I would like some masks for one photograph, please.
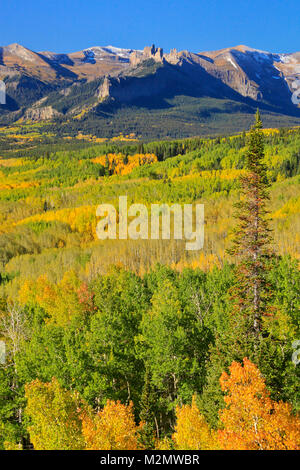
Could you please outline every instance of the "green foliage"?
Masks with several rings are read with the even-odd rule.
[[[155,443],[155,438],[156,426],[155,417],[157,409],[157,393],[155,393],[154,388],[151,382],[151,378],[150,369],[147,363],[146,365],[145,376],[144,380],[144,384],[141,396],[140,405],[140,414],[139,416],[140,420],[143,424],[140,434],[139,439],[142,447],[148,450],[154,449]]]
[[[55,401],[51,414],[65,416],[72,411],[74,428],[80,427],[75,410],[76,392],[98,413],[109,399],[126,404],[133,402],[136,422],[144,421],[145,425],[139,430],[141,443],[148,448],[154,448],[154,437],[170,437],[174,431],[176,405],[190,404],[196,393],[199,407],[211,426],[218,427],[218,411],[223,405],[223,394],[219,384],[220,375],[234,361],[241,361],[246,354],[257,363],[273,399],[290,401],[295,410],[299,409],[299,368],[291,361],[293,340],[299,339],[299,280],[297,236],[299,185],[299,129],[283,131],[265,131],[262,164],[267,167],[264,175],[270,187],[270,209],[275,217],[273,223],[276,252],[263,274],[268,292],[264,309],[268,314],[261,319],[262,340],[254,353],[243,316],[234,316],[233,288],[236,284],[236,258],[225,258],[224,252],[233,218],[232,206],[237,199],[237,179],[249,165],[247,135],[148,142],[109,142],[100,145],[64,140],[62,131],[60,144],[40,142],[33,148],[12,151],[0,142],[1,155],[0,208],[1,311],[0,336],[9,346],[9,362],[0,368],[0,447],[12,448],[28,446],[28,426],[35,426],[33,434],[37,440],[39,430],[56,429],[55,421],[47,421],[40,406],[36,416],[33,405],[25,418],[25,385],[36,383],[35,402]],[[205,202],[206,234],[204,251],[192,256],[180,241],[109,240],[101,242],[94,237],[94,209],[101,201],[118,205],[118,196],[128,195],[128,203],[190,203]],[[129,156],[138,153],[155,153],[158,163],[136,167],[127,175],[108,175],[105,166],[92,162],[94,158],[110,153],[121,153],[128,165]],[[17,346],[12,354],[14,317],[9,317],[11,301],[22,302],[21,328],[17,336]],[[49,442],[52,447],[73,448],[67,425],[63,441]],[[244,300],[253,301],[246,292]]]

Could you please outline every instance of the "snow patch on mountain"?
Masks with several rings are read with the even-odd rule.
[[[238,70],[238,68],[231,58],[226,59],[229,61],[227,62],[230,62],[234,67],[234,68]]]
[[[120,48],[109,45],[109,46],[102,47],[102,49],[111,53],[117,55],[121,57],[125,57],[129,58],[131,53],[134,52],[134,49],[128,49]]]
[[[94,63],[98,60],[103,60],[103,56],[107,56],[118,57],[125,62],[129,62],[130,56],[135,50],[133,49],[128,49],[116,47],[110,45],[106,46],[96,46],[85,49],[83,52],[85,55],[85,61],[89,62]]]
[[[279,60],[281,63],[285,63],[286,64],[291,62],[291,58],[289,54],[278,54]]]

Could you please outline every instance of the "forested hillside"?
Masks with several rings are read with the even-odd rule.
[[[141,143],[133,134],[105,141],[91,135],[54,136],[51,124],[0,128],[0,295],[1,307],[0,334],[6,348],[6,362],[0,367],[0,447],[7,449],[35,448],[40,449],[260,449],[299,449],[299,367],[292,360],[293,342],[299,339],[300,145],[300,128],[255,130],[237,135]],[[203,251],[186,251],[183,240],[98,240],[96,233],[96,207],[103,202],[118,206],[119,196],[128,195],[128,204],[142,203],[149,207],[155,203],[203,203],[205,208],[205,237]],[[266,243],[269,236],[268,253],[259,266],[262,293],[258,341],[244,318],[252,311],[246,304],[249,289],[237,292],[237,279],[245,280],[250,264],[240,260],[243,251],[229,249],[237,238],[232,229],[237,226],[236,203],[240,200],[241,182],[246,181],[250,170],[261,182],[260,193],[266,204]],[[261,159],[255,168],[249,164],[251,145],[257,137]],[[253,417],[259,420],[259,430],[254,430]]]

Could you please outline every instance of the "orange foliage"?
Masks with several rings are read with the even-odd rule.
[[[25,281],[19,292],[19,301],[23,304],[37,304],[44,309],[49,316],[49,321],[57,324],[63,326],[67,325],[74,316],[89,311],[88,309],[93,308],[91,304],[92,300],[88,295],[77,276],[73,271],[69,271],[64,274],[62,279],[57,285],[50,282],[46,275],[42,275],[35,281],[29,280]]]
[[[132,402],[127,406],[115,401],[108,400],[103,410],[94,415],[85,413],[82,418],[82,428],[87,450],[136,450],[138,446],[138,428],[135,423],[133,413],[133,406]]]
[[[33,181],[29,182],[23,181],[25,182],[17,182],[13,183],[13,182],[10,183],[0,184],[0,190],[13,189],[23,189],[32,187],[36,187],[40,185],[40,183],[39,182],[35,182]]]
[[[244,366],[234,361],[230,368],[230,375],[224,372],[220,379],[222,390],[227,393],[225,397],[226,408],[220,411],[220,418],[224,428],[218,431],[218,437],[221,447],[226,450],[230,449],[241,450],[300,450],[300,418],[292,414],[291,404],[281,402],[276,402],[271,399],[263,378],[258,368],[249,360],[244,358]]]
[[[77,292],[78,296],[78,300],[81,305],[82,305],[85,312],[91,313],[95,312],[97,308],[94,303],[94,293],[90,291],[87,284],[83,283],[79,288]]]
[[[128,156],[126,160],[126,156],[120,153],[118,154],[113,154],[103,155],[92,159],[92,162],[100,164],[107,167],[113,174],[117,174],[124,175],[129,174],[136,167],[157,162],[157,157],[153,154],[136,154],[132,156]]]

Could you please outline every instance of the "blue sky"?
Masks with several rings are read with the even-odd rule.
[[[59,52],[70,52],[97,45],[112,45],[121,47],[142,49],[146,45],[154,43],[167,51],[174,47],[179,50],[186,49],[197,52],[244,44],[255,48],[277,52],[291,52],[300,51],[300,0],[294,0],[183,0],[74,0],[0,0],[0,46],[16,42],[34,50],[51,50]]]

